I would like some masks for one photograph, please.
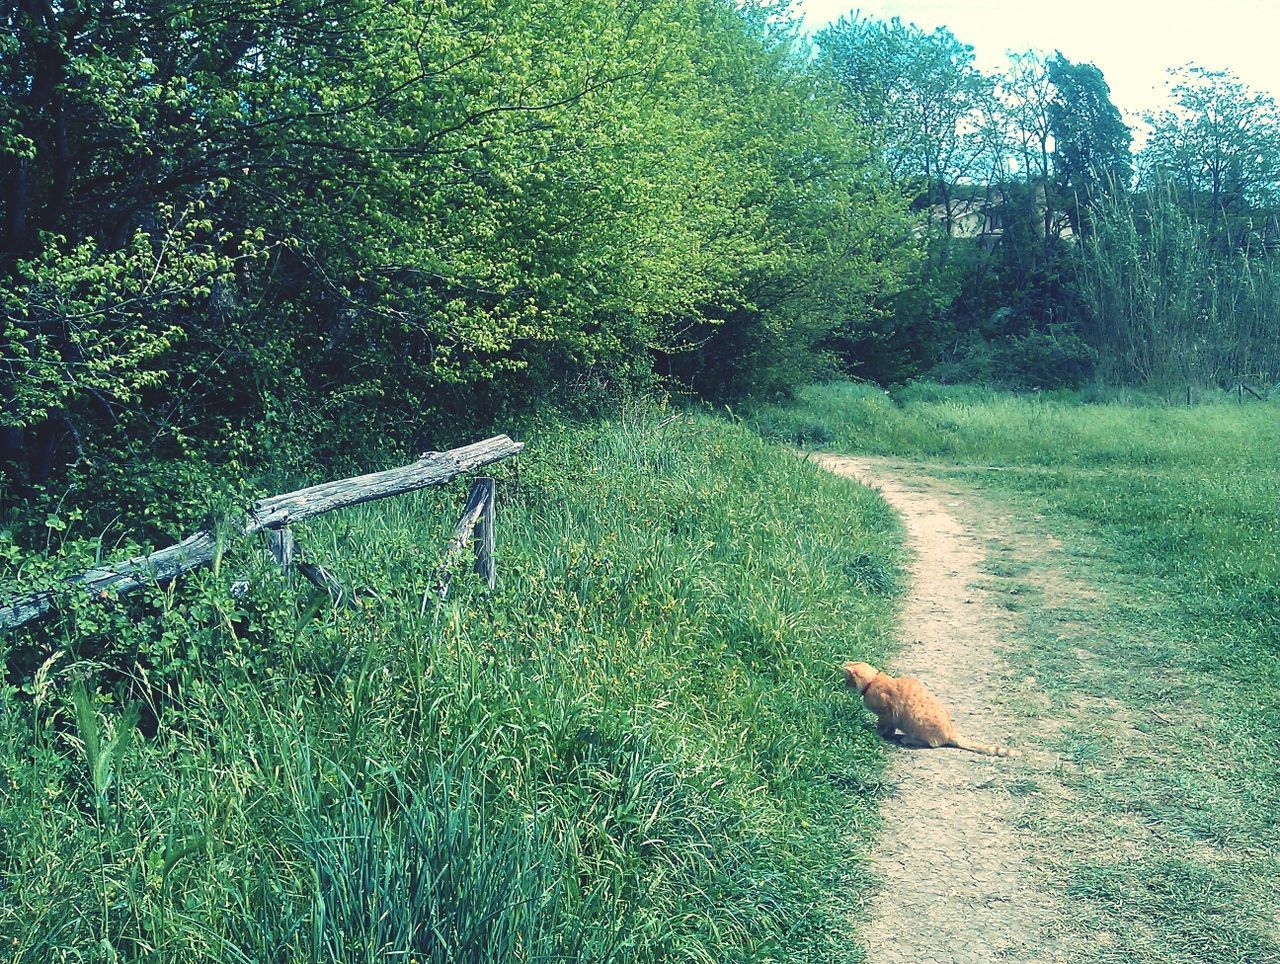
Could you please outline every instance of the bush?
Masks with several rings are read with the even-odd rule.
[[[1098,355],[1080,336],[1066,329],[1054,329],[1047,332],[1031,331],[1024,334],[1008,335],[988,341],[973,335],[952,358],[935,366],[928,375],[931,380],[950,385],[985,384],[1007,388],[1044,390],[1079,387],[1092,376]]]
[[[992,378],[998,383],[1016,388],[1050,389],[1078,387],[1092,375],[1097,356],[1095,351],[1076,334],[1062,329],[1045,332],[1032,331],[1024,335],[1011,337],[994,343],[991,348],[990,369]]]

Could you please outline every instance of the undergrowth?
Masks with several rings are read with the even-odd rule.
[[[883,654],[898,580],[898,526],[882,502],[735,428],[710,419],[656,426],[631,420],[624,424],[531,430],[517,470],[499,465],[498,588],[491,592],[461,571],[445,603],[435,602],[433,565],[463,499],[465,483],[338,512],[296,527],[300,546],[362,592],[359,607],[335,609],[305,583],[289,586],[256,544],[230,541],[215,567],[122,600],[67,600],[57,619],[0,641],[7,671],[0,706],[0,955],[19,962],[82,961],[851,961],[847,913],[865,882],[856,857],[874,825],[881,748],[838,681],[839,661]],[[2,594],[22,589],[40,558],[11,535],[0,556]],[[74,548],[78,521],[58,533]]]

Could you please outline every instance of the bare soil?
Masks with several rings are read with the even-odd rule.
[[[1030,784],[1046,792],[1063,791],[1056,776],[1061,763],[1028,728],[1051,729],[1057,724],[1036,707],[1037,680],[1019,673],[1002,657],[1013,614],[980,584],[991,584],[989,553],[993,531],[1007,536],[1012,524],[966,490],[907,465],[876,458],[821,455],[814,459],[828,470],[877,489],[903,518],[911,551],[910,582],[901,617],[899,655],[888,669],[896,675],[915,675],[947,703],[962,734],[1020,749],[1024,755],[1010,760],[985,757],[954,749],[918,750],[889,746],[888,780],[896,790],[883,806],[883,831],[871,858],[883,882],[867,905],[858,909],[858,929],[870,964],[920,964],[924,962],[1051,962],[1073,960],[1070,922],[1035,854],[1054,844],[1021,827],[1024,807],[1017,788]],[[1051,554],[1058,547],[1044,534],[1023,533],[1045,541],[1039,550]]]

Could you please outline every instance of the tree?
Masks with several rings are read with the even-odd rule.
[[[992,84],[975,66],[972,47],[959,42],[949,30],[940,27],[929,34],[896,18],[886,21],[846,17],[819,33],[817,41],[823,65],[837,78],[844,105],[855,125],[874,133],[891,174],[917,195],[926,207],[940,206],[941,223],[948,235],[954,231],[958,211],[956,186],[981,171],[986,154],[982,119],[991,108]]]
[[[1040,220],[1042,245],[1046,250],[1055,238],[1057,221],[1053,185],[1056,158],[1051,118],[1054,90],[1045,59],[1034,51],[1010,55],[1010,68],[999,78],[998,87],[1001,107],[1006,117],[1014,155],[1017,159],[1019,174],[1032,189],[1016,193],[1030,203],[1029,209],[1021,213],[1032,221]]]
[[[328,455],[370,436],[357,426],[375,416],[405,444],[427,445],[425,424],[559,395],[573,381],[643,382],[652,378],[653,357],[693,356],[684,367],[727,395],[763,382],[754,375],[785,347],[798,378],[832,326],[861,323],[876,290],[891,289],[910,243],[901,200],[860,130],[834,126],[832,104],[768,3],[742,5],[725,0],[397,0],[367,5],[334,0],[139,0],[111,5],[18,0],[0,7],[0,224],[0,469],[36,482],[50,469],[54,448],[158,438],[146,455],[251,435],[269,444],[301,437]]]
[[[843,122],[829,76],[800,55],[791,35],[757,21],[749,34],[721,31],[722,40],[702,48],[706,76],[718,78],[715,85],[696,85],[680,92],[681,112],[688,111],[687,130],[708,114],[722,118],[711,140],[688,159],[702,168],[702,196],[717,197],[732,185],[742,185],[741,200],[715,217],[712,239],[698,254],[682,259],[686,265],[708,260],[734,279],[666,329],[666,340],[654,339],[662,370],[674,373],[707,396],[732,399],[759,392],[778,393],[833,370],[829,350],[838,355],[837,368],[856,360],[839,351],[845,337],[863,335],[877,322],[877,302],[898,290],[919,256],[905,200],[891,182],[868,130]],[[752,224],[752,246],[738,250],[723,245],[742,224]],[[720,16],[736,19],[738,13],[721,7]]]
[[[982,207],[983,186],[993,165],[1003,164],[1002,152],[991,148],[994,111],[993,83],[974,66],[973,51],[943,27],[930,33],[897,20],[882,21],[854,16],[842,19],[817,35],[818,66],[830,78],[846,128],[863,131],[894,181],[919,214],[918,231],[923,252],[909,284],[884,293],[882,318],[858,329],[853,327],[835,340],[837,352],[859,366],[859,374],[889,380],[910,376],[933,361],[943,337],[940,328],[962,282],[968,259],[956,255],[972,243],[963,237],[967,220]]]
[[[1195,216],[1206,221],[1218,242],[1229,246],[1241,244],[1254,228],[1251,215],[1260,209],[1273,209],[1280,204],[1280,111],[1273,97],[1253,90],[1228,71],[1207,69],[1193,65],[1171,71],[1170,91],[1175,104],[1167,110],[1145,116],[1152,135],[1141,157],[1145,182],[1150,186],[1164,181],[1178,186],[1186,204]]]
[[[1134,175],[1131,151],[1132,133],[1110,99],[1110,90],[1098,68],[1091,64],[1073,64],[1059,52],[1047,62],[1048,77],[1055,91],[1047,113],[1053,138],[1058,190],[1065,199],[1066,211],[1077,235],[1088,231],[1087,211],[1100,199],[1123,195],[1130,187]]]

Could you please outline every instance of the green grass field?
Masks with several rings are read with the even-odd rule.
[[[1027,785],[1030,819],[1047,846],[1042,858],[1059,882],[1071,916],[1063,927],[1081,934],[1080,959],[1122,962],[1259,962],[1280,960],[1280,919],[1274,910],[1280,886],[1280,480],[1280,405],[1226,401],[1185,407],[1144,398],[1088,403],[1075,394],[1021,396],[981,389],[915,385],[891,394],[860,384],[809,388],[794,405],[759,410],[752,418],[762,434],[805,447],[902,457],[931,472],[965,480],[1005,514],[1061,539],[1071,574],[1096,590],[1096,598],[1051,604],[1035,584],[1044,560],[991,564],[992,576],[1019,576],[1019,637],[1010,643],[1009,660],[1041,681],[1051,700],[1043,741],[1064,759],[1065,799]]]
[[[854,961],[847,912],[867,885],[857,860],[875,828],[882,749],[839,681],[839,660],[882,656],[892,629],[901,532],[884,504],[739,428],[711,418],[656,428],[638,423],[526,431],[517,486],[508,466],[499,477],[499,587],[491,594],[461,573],[446,605],[423,604],[435,560],[466,492],[463,484],[336,513],[299,528],[301,545],[352,584],[377,589],[360,610],[334,610],[303,586],[291,589],[251,545],[231,544],[217,566],[138,600],[75,607],[47,626],[0,640],[9,673],[0,692],[0,958],[18,961],[346,961]],[[249,577],[250,596],[233,601],[230,584]],[[0,583],[19,577],[11,550]]]

